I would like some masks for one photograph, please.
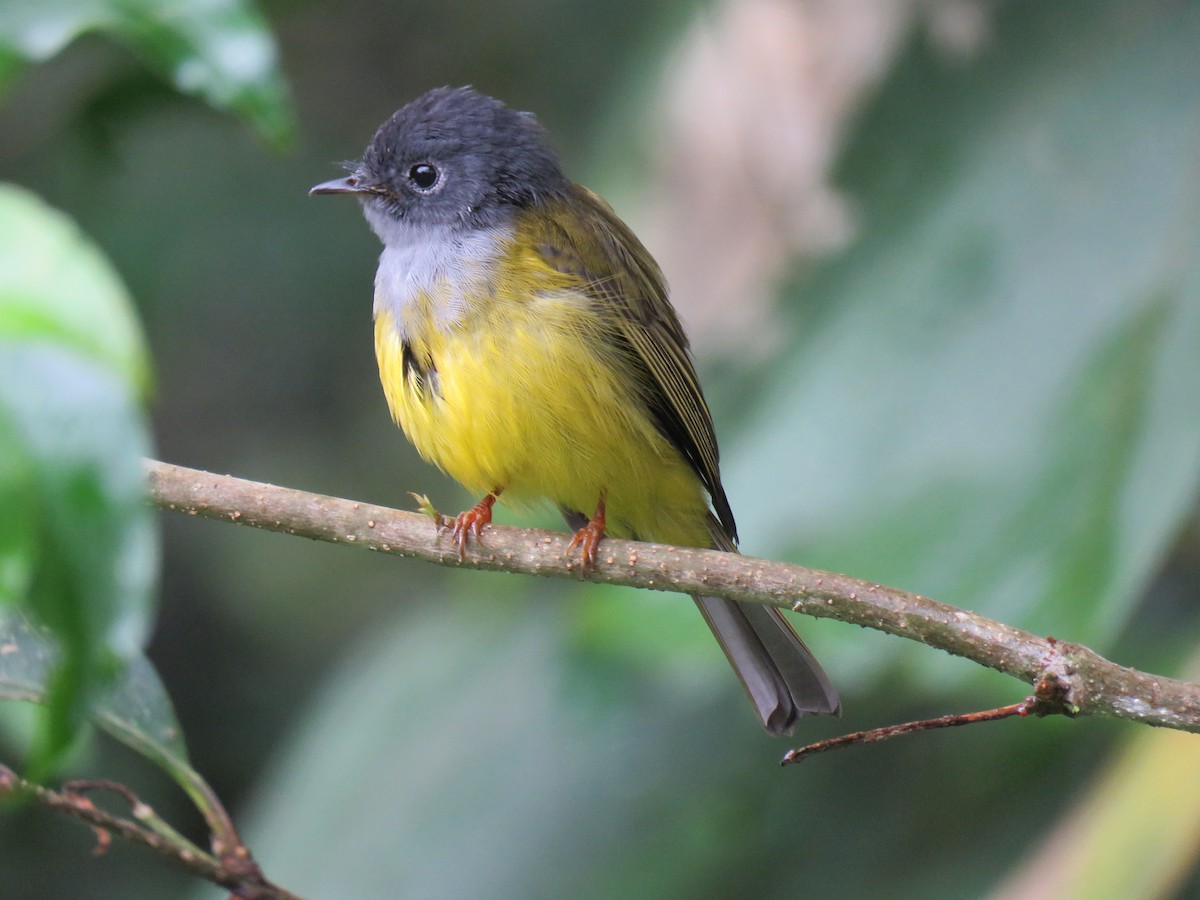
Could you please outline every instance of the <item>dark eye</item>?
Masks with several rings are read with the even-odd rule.
[[[439,179],[439,172],[434,166],[428,163],[420,163],[413,166],[409,171],[408,176],[413,185],[419,190],[425,191],[429,190],[436,185]]]

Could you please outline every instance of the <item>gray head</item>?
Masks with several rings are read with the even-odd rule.
[[[312,187],[311,194],[352,193],[359,195],[370,222],[381,235],[390,220],[418,228],[444,226],[470,228],[498,224],[516,210],[564,195],[569,185],[539,123],[532,114],[512,110],[500,102],[470,88],[435,88],[395,112],[376,132],[360,162],[348,165],[350,176]]]

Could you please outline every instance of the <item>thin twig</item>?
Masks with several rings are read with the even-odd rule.
[[[787,752],[779,763],[783,766],[794,764],[819,753],[885,741],[898,737],[942,728],[966,726],[1013,717],[1057,715],[1072,715],[1071,710],[1065,706],[1064,697],[1065,686],[1054,676],[1048,675],[1040,679],[1034,693],[1020,702],[992,709],[907,722],[851,733],[834,738],[818,741]]]
[[[145,828],[173,844],[199,856],[206,855],[204,851],[185,837],[159,816],[152,807],[140,800],[132,790],[122,783],[109,780],[91,780],[77,779],[64,782],[61,786],[61,792],[66,796],[79,797],[97,791],[105,791],[117,794],[128,804],[131,816]]]
[[[947,715],[931,719],[918,720],[851,733],[812,743],[800,748],[788,751],[781,760],[781,765],[794,764],[819,753],[855,746],[876,743],[902,736],[936,729],[976,724],[987,721],[994,721],[1014,716],[1024,715],[1025,701],[998,708],[968,713]]]
[[[192,874],[217,884],[243,900],[302,900],[297,896],[267,881],[243,847],[235,856],[234,864],[204,852],[166,825],[149,806],[139,799],[128,787],[112,781],[68,781],[59,792],[23,779],[8,767],[0,764],[0,797],[9,796],[31,799],[46,808],[79,820],[92,828],[97,836],[96,853],[103,853],[109,846],[112,834],[145,848]],[[97,790],[115,792],[129,804],[133,816],[147,825],[115,815],[98,807],[84,793]]]
[[[567,550],[569,535],[528,529],[488,526],[460,560],[457,544],[447,538],[423,515],[215,474],[149,460],[146,464],[151,499],[158,507],[259,528],[455,566],[602,582],[692,594],[699,593],[779,607],[868,627],[944,650],[1033,684],[1045,675],[1058,679],[1065,689],[1065,706],[1072,714],[1108,716],[1200,733],[1200,686],[1115,665],[1084,646],[1042,637],[921,596],[842,575],[728,553],[609,539],[601,545],[594,567],[584,574]]]

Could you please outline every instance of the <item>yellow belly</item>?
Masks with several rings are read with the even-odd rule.
[[[381,379],[392,415],[421,454],[479,497],[499,486],[504,501],[546,501],[590,515],[604,491],[609,533],[684,545],[710,545],[706,492],[689,463],[660,433],[633,397],[634,387],[621,377],[596,336],[601,327],[575,299],[553,297],[506,303],[449,329],[423,327],[419,339],[409,338],[411,353],[433,368],[423,380],[404,365],[404,345],[390,312],[381,309],[375,319],[375,344]]]

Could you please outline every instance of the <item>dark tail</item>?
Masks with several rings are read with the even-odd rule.
[[[694,596],[695,601],[747,693],[764,728],[773,735],[790,734],[802,715],[840,715],[840,702],[837,692],[818,662],[780,611],[774,607],[744,604],[718,597]],[[713,516],[709,521],[714,545],[718,549],[736,553],[736,545]],[[571,528],[578,529],[587,523],[587,516],[564,508],[563,514]]]
[[[790,734],[802,715],[840,715],[840,699],[828,676],[779,609],[767,606],[744,604],[716,597],[694,596],[695,601],[743,686],[764,728],[773,735]],[[710,520],[710,531],[717,549],[737,553],[736,545],[715,517]]]
[[[773,735],[790,734],[800,716],[807,714],[840,714],[840,702],[836,691],[820,665],[779,610],[772,607],[742,604],[722,598],[695,596],[695,601],[746,691],[764,728]]]

